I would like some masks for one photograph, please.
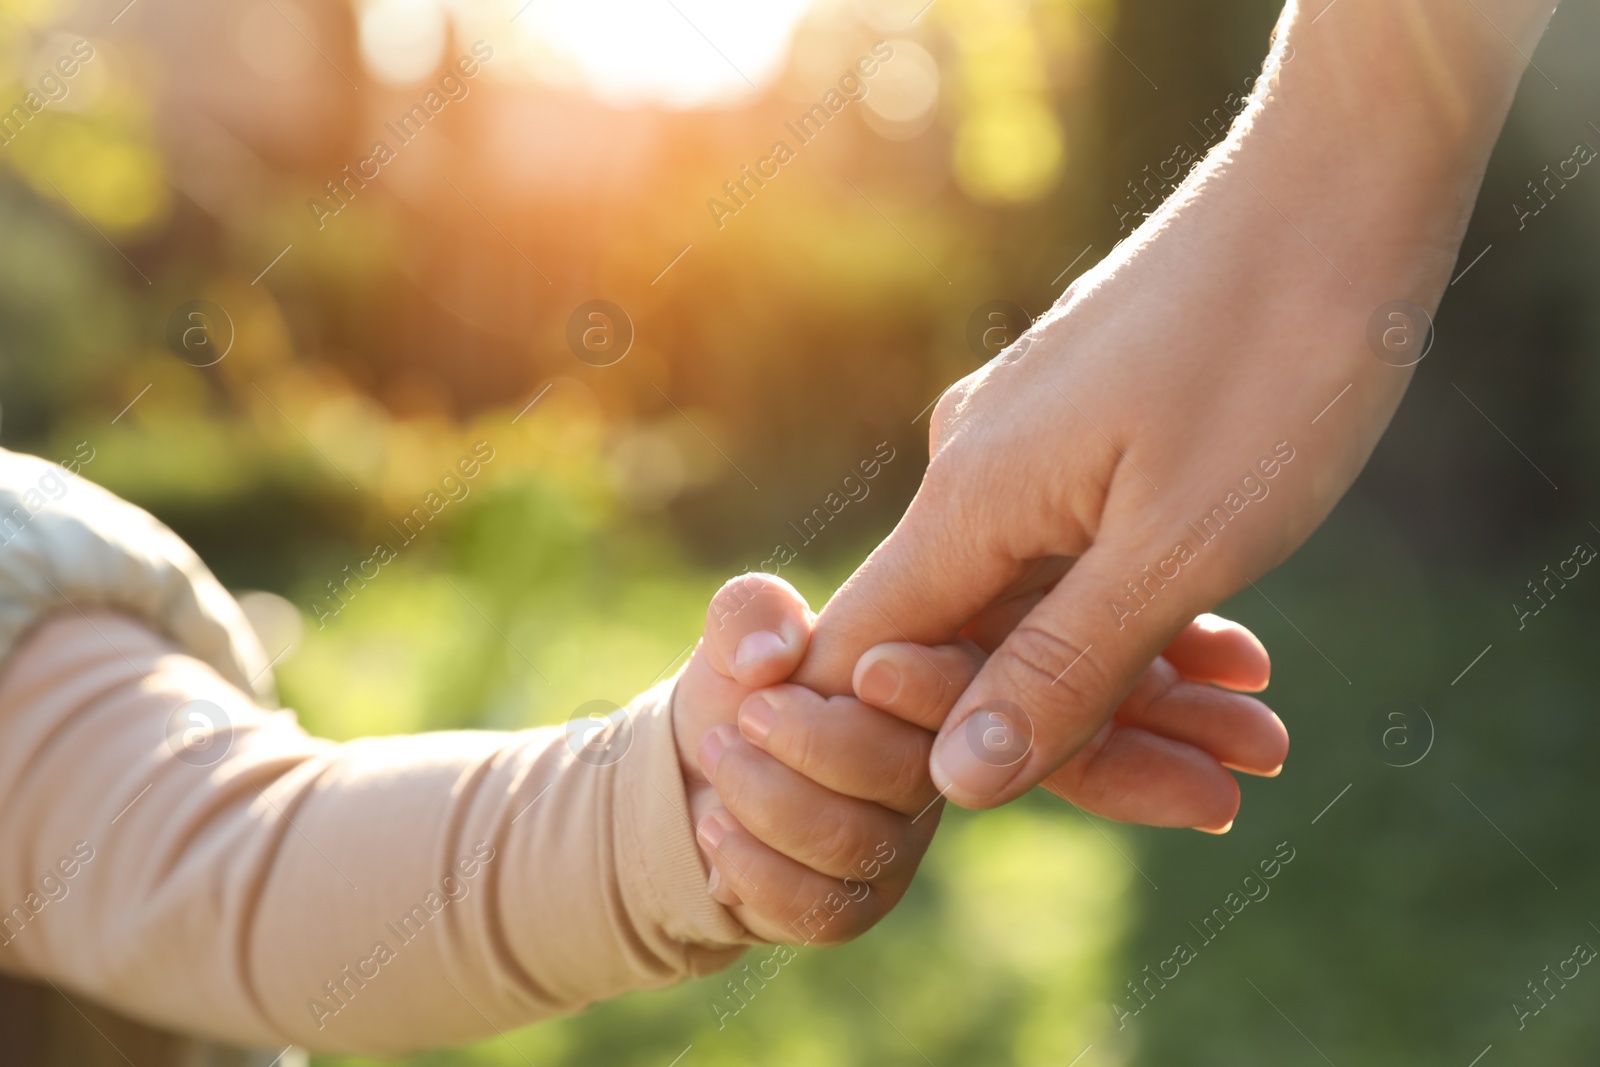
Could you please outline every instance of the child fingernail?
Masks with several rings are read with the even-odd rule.
[[[784,639],[776,632],[763,630],[750,633],[740,641],[735,652],[734,667],[750,667],[770,659],[783,652],[786,646]]]
[[[739,712],[739,726],[742,733],[751,741],[758,744],[763,743],[770,734],[775,714],[775,710],[770,702],[760,695],[752,695],[742,705]]]
[[[887,662],[880,660],[867,668],[862,677],[858,693],[858,697],[864,702],[882,707],[887,705],[898,696],[902,683],[902,677],[899,669]]]
[[[1194,827],[1201,832],[1214,835],[1220,835],[1227,834],[1232,828],[1234,824],[1234,820],[1230,820],[1219,828]]]
[[[697,830],[697,836],[709,851],[716,851],[726,835],[726,828],[717,815],[713,814],[703,819]]]
[[[701,769],[708,781],[712,780],[717,766],[725,750],[724,742],[718,729],[714,728],[704,736],[698,750],[698,759]]]

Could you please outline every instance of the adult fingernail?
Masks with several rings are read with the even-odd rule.
[[[718,729],[712,728],[703,738],[698,750],[698,762],[703,773],[709,782],[713,779],[716,767],[725,751],[725,745]]]
[[[1235,764],[1227,761],[1221,761],[1224,767],[1237,772],[1265,778],[1274,778],[1280,776],[1285,766],[1280,764],[1270,770],[1263,770],[1256,766],[1247,766]]]
[[[898,668],[883,659],[870,665],[862,676],[857,696],[864,702],[881,707],[888,705],[898,696],[902,683],[902,675]]]
[[[739,727],[744,736],[756,744],[762,744],[769,736],[776,711],[765,697],[755,694],[745,700],[739,711]]]
[[[786,643],[782,636],[775,632],[763,630],[750,633],[743,638],[735,649],[734,666],[742,668],[756,665],[780,654],[786,649]]]
[[[1234,824],[1234,820],[1230,820],[1219,828],[1194,827],[1201,832],[1214,835],[1222,835],[1228,833],[1232,828]]]
[[[930,761],[930,773],[936,785],[957,802],[968,806],[986,803],[1011,781],[1031,750],[1034,734],[1031,720],[1023,709],[1007,701],[998,700],[985,703],[957,727],[942,735],[936,743]]]
[[[708,851],[716,851],[726,835],[726,827],[717,814],[713,813],[702,820],[697,830],[697,836]]]

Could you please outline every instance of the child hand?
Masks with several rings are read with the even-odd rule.
[[[1270,677],[1270,659],[1248,628],[1209,613],[1194,619],[1147,669],[1114,716],[1077,755],[1043,783],[1044,788],[1085,809],[1119,821],[1227,832],[1239,808],[1239,789],[1229,769],[1270,777],[1279,773],[1288,753],[1288,735],[1283,723],[1264,703],[1242,693],[1264,690]],[[950,688],[920,646],[897,643],[877,646],[862,656],[854,671],[853,686],[859,698],[937,732],[951,703],[947,701],[934,717],[922,717],[920,710],[941,707],[927,691]],[[964,676],[974,673],[985,657],[975,644],[965,641],[933,651],[936,657],[976,657],[963,668]],[[998,718],[966,732],[981,744],[988,728],[1027,733],[1028,724]],[[1013,763],[1025,756],[1031,735],[1019,738],[998,737],[998,744],[1013,746],[1001,758]],[[982,639],[996,645],[1004,633],[990,633]]]
[[[762,573],[750,573],[728,580],[709,602],[703,636],[675,684],[673,699],[673,725],[692,823],[698,825],[705,814],[720,804],[701,769],[698,753],[703,739],[713,726],[736,723],[739,706],[750,693],[788,677],[806,653],[815,617],[797,591],[781,579]]]
[[[788,583],[767,575],[747,575],[729,582],[712,600],[703,640],[676,685],[673,715],[691,814],[710,875],[708,891],[754,934],[770,941],[834,943],[856,937],[885,915],[903,895],[938,823],[940,805],[927,769],[934,734],[911,721],[870,707],[853,697],[824,698],[803,687],[777,684],[799,666],[815,617]],[[919,722],[942,720],[981,662],[982,655],[925,650],[939,659],[945,686],[909,690],[895,702],[904,715]]]

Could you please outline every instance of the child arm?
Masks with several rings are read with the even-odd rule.
[[[479,1039],[633,989],[662,986],[730,963],[749,935],[709,896],[689,819],[665,684],[631,705],[629,739],[586,761],[559,726],[511,733],[469,731],[331,742],[308,736],[288,713],[269,711],[141,624],[110,613],[68,614],[48,622],[8,658],[0,694],[0,967],[163,1026],[240,1043],[386,1052]],[[206,745],[184,747],[196,711],[221,727]]]

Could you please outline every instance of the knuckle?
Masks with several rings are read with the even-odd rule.
[[[1164,658],[1158,656],[1140,677],[1128,695],[1127,702],[1137,709],[1154,710],[1170,702],[1179,701],[1192,695],[1199,687],[1185,681],[1176,669]]]
[[[817,895],[815,883],[810,879],[803,879],[787,887],[782,896],[782,903],[774,907],[772,914],[792,932],[796,941],[802,943],[829,943],[827,939],[834,916],[827,906],[827,895]]]
[[[1092,692],[1098,683],[1098,673],[1093,663],[1080,647],[1038,624],[1024,621],[1007,638],[999,655],[1004,656],[1003,662],[1008,671],[1019,676],[1019,680],[1036,691],[1055,691],[1060,695],[1051,701],[1082,699]]]
[[[739,897],[759,913],[770,914],[772,910],[769,903],[771,897],[770,884],[764,885],[763,880],[753,873],[749,862],[735,862],[730,858],[718,864],[718,868]]]
[[[835,929],[831,944],[840,944],[855,939],[868,931],[882,917],[878,908],[870,907],[867,899],[853,904],[845,911],[835,917],[833,925]]]
[[[818,716],[790,715],[781,710],[775,716],[768,742],[776,754],[781,753],[783,761],[799,773],[815,779],[814,771],[824,764],[826,753],[822,751],[822,744],[817,732]]]
[[[920,806],[928,801],[935,793],[929,770],[931,739],[929,744],[904,746],[891,757],[885,771],[886,795],[895,807]]]
[[[1053,738],[1051,758],[1055,763],[1072,754],[1104,719],[1109,719],[1112,709],[1105,706],[1109,677],[1086,650],[1042,627],[1025,623],[1008,638],[1001,652],[1000,674],[1014,686],[1012,698],[1032,721],[1034,730],[1048,729]]]
[[[976,643],[964,638],[936,649],[936,658],[945,665],[943,669],[948,677],[940,677],[942,699],[949,699],[956,695],[974,679],[988,657]]]
[[[900,708],[920,721],[939,704],[947,683],[921,655],[906,656],[901,665],[904,681],[902,690],[896,701]]]
[[[737,818],[743,813],[749,813],[755,801],[760,798],[750,798],[750,781],[746,761],[738,757],[736,746],[722,755],[717,765],[711,781],[712,786],[725,808]]]
[[[993,373],[998,363],[1005,362],[1003,358],[978,368],[950,386],[935,404],[930,423],[930,456],[940,444],[948,442],[962,425],[981,418],[983,386]]]
[[[1117,811],[1124,807],[1127,801],[1136,794],[1136,788],[1119,776],[1086,772],[1081,781],[1081,791],[1084,797],[1084,802],[1092,811]],[[1093,770],[1100,754],[1098,751],[1088,765]]]
[[[873,906],[872,892],[869,888],[866,895],[858,896],[842,882],[831,883],[824,889],[809,881],[806,887],[796,889],[781,914],[786,916],[785,922],[798,941],[809,944],[832,945],[852,940],[875,924],[880,915],[881,908]]]
[[[949,387],[940,397],[934,406],[930,423],[930,443],[935,445],[947,435],[951,423],[959,411],[966,394],[964,379]]]
[[[751,886],[751,893],[741,894],[746,903],[765,917],[780,924],[791,925],[795,916],[802,913],[804,892],[803,880],[774,879],[770,877],[757,878],[747,874],[747,879]]]
[[[807,865],[826,873],[854,871],[864,855],[871,855],[871,846],[864,843],[866,835],[856,819],[823,818],[812,822],[806,843]]]
[[[1117,732],[1109,726],[1104,727],[1052,776],[1054,791],[1076,805],[1101,814],[1116,808],[1128,791],[1117,776],[1100,773],[1099,761],[1112,745]]]
[[[1089,793],[1086,783],[1086,770],[1087,762],[1080,752],[1061,766],[1046,780],[1045,787],[1051,792],[1079,806],[1093,810],[1089,798]]]

